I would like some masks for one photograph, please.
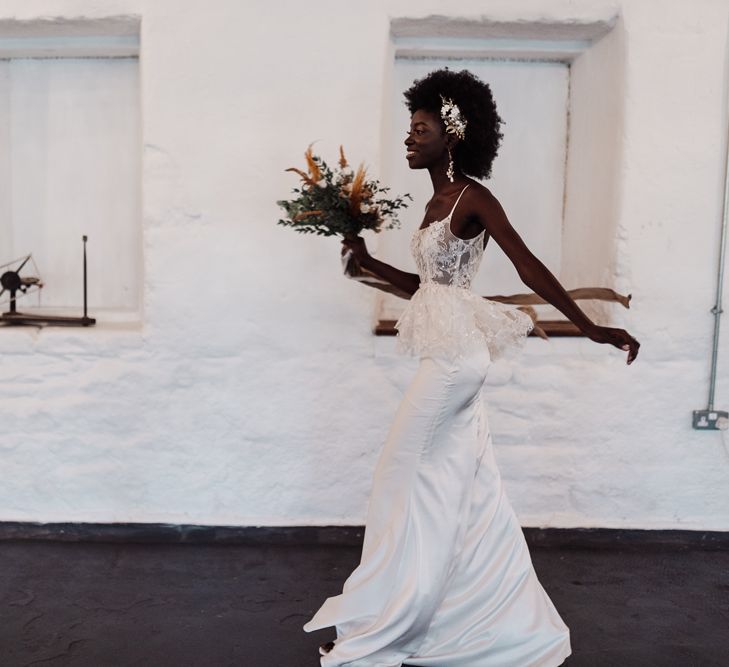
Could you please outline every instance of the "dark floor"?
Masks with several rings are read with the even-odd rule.
[[[318,644],[333,638],[333,629],[307,634],[301,628],[326,597],[341,592],[341,584],[358,562],[361,548],[340,546],[289,546],[126,544],[0,541],[0,666],[9,667],[37,665],[156,666],[317,667]],[[570,667],[729,666],[729,551],[690,550],[605,551],[531,547],[536,572],[572,632],[573,655],[565,664]]]

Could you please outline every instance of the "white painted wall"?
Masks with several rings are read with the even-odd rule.
[[[144,324],[138,328],[107,324],[90,330],[0,330],[0,521],[127,521],[251,525],[362,523],[376,456],[415,362],[396,356],[392,339],[376,339],[369,333],[375,293],[341,278],[337,240],[301,237],[277,225],[276,199],[287,195],[293,178],[282,169],[301,162],[303,149],[314,138],[331,156],[344,141],[351,155],[378,166],[390,18],[443,14],[443,3],[431,0],[358,3],[172,2],[168,0],[5,0],[0,9],[0,35],[27,30],[26,20],[140,14],[142,19],[141,80],[143,155]],[[582,339],[530,340],[520,362],[494,365],[488,379],[494,440],[509,494],[523,525],[661,527],[729,530],[729,461],[718,434],[691,431],[690,413],[705,403],[726,123],[728,7],[724,1],[626,0],[619,2],[536,0],[526,2],[459,0],[447,5],[456,17],[510,22],[591,20],[622,11],[625,64],[622,132],[612,159],[620,159],[614,206],[616,257],[611,278],[634,295],[632,310],[615,313],[644,344],[638,362],[627,368],[622,354]],[[722,334],[718,407],[729,407],[729,323]],[[563,258],[582,248],[562,247]]]
[[[626,50],[624,21],[620,17],[612,30],[573,61],[571,67],[570,124],[562,244],[565,261],[561,264],[559,277],[567,289],[593,285],[608,286],[626,292],[636,289],[620,277],[615,267],[617,231],[620,215],[623,157],[623,125],[624,121]],[[612,312],[621,308],[605,302],[585,302],[585,310],[599,321],[609,320]]]

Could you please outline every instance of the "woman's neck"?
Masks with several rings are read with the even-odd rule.
[[[454,187],[457,183],[463,185],[467,184],[467,180],[463,174],[458,170],[455,171],[453,183],[448,179],[445,168],[441,166],[428,167],[435,196]]]

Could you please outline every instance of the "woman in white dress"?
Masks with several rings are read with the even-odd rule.
[[[628,351],[627,364],[635,359],[640,344],[624,330],[597,326],[580,310],[549,270],[531,253],[511,225],[494,194],[473,178],[487,178],[499,147],[501,122],[489,86],[468,72],[434,71],[404,93],[412,120],[405,142],[410,169],[428,169],[434,190],[422,224],[410,244],[419,274],[404,272],[371,257],[362,238],[343,242],[363,267],[413,296],[397,324],[399,348],[420,357],[418,370],[399,407],[376,466],[366,520],[361,562],[344,583],[342,594],[327,599],[303,630],[336,627],[337,639],[320,647],[322,667],[397,667],[404,665],[439,667],[557,667],[571,654],[568,630],[536,577],[523,533],[504,491],[495,461],[482,391],[490,361],[518,349],[533,326],[530,318],[516,308],[481,298],[469,290],[489,238],[493,238],[509,257],[525,284],[575,323],[589,339]]]

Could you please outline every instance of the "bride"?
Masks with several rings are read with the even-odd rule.
[[[320,647],[322,667],[398,667],[403,664],[436,667],[555,667],[571,654],[569,631],[537,579],[520,525],[503,490],[494,455],[482,390],[491,361],[519,349],[533,325],[530,317],[514,307],[484,299],[469,290],[490,237],[505,251],[525,285],[570,318],[589,339],[627,351],[628,365],[636,358],[640,344],[624,330],[595,325],[580,309],[549,270],[529,250],[509,222],[495,195],[475,179],[488,177],[501,140],[500,119],[489,86],[467,71],[434,70],[404,93],[411,117],[406,156],[411,169],[428,169],[434,190],[422,223],[410,242],[419,273],[404,272],[371,257],[362,238],[342,242],[363,267],[413,297],[397,323],[399,348],[420,358],[418,369],[399,406],[375,469],[360,563],[344,583],[341,594],[327,599],[303,629],[308,632],[326,627],[336,627],[336,640]]]

